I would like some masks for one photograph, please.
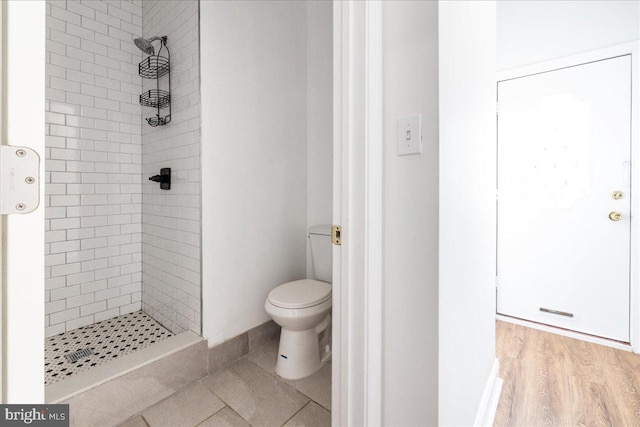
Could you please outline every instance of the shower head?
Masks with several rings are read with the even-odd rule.
[[[160,40],[164,41],[166,38],[166,36],[163,37],[155,36],[149,39],[142,38],[138,38],[134,39],[134,42],[139,49],[145,53],[151,55],[155,55],[155,50],[152,44],[153,41]]]

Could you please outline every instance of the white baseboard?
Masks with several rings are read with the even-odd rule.
[[[499,376],[499,363],[497,358],[496,358],[486,384],[473,426],[476,427],[489,427],[493,425],[502,388],[503,381]]]
[[[508,316],[497,314],[495,319],[502,321],[536,329],[563,336],[593,343],[631,352],[633,350],[631,345],[629,344],[581,333],[542,324]]]

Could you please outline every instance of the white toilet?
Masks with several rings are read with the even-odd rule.
[[[329,340],[330,325],[332,265],[331,225],[310,226],[308,236],[310,241],[314,280],[306,279],[286,283],[277,287],[270,292],[265,303],[265,309],[276,323],[281,326],[281,332],[276,370],[277,374],[286,379],[297,379],[307,377],[321,368],[331,355]]]

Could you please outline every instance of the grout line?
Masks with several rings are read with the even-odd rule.
[[[203,385],[215,396],[223,402],[226,406],[231,407],[229,403],[224,400],[221,396],[217,395],[215,391],[213,389],[203,382],[203,379],[201,379],[196,382],[199,382]]]
[[[310,401],[315,403],[322,408],[330,412],[331,412],[331,409],[327,408],[322,404],[306,394],[302,391],[297,388],[297,387],[290,385],[293,388],[298,392],[310,400]]]
[[[271,373],[266,369],[254,362],[248,359],[250,352],[237,359],[225,368],[212,374],[208,374],[204,377],[199,379],[176,391],[172,394],[164,399],[146,408],[138,414],[142,417],[145,422],[149,425],[142,414],[143,411],[161,403],[183,390],[197,383],[202,385],[225,404],[224,407],[212,414],[198,425],[200,425],[210,418],[217,414],[225,408],[228,408],[241,419],[250,424],[250,421],[246,419],[241,415],[224,399],[215,392],[208,384],[203,381],[206,377],[228,370],[234,364],[243,359],[260,369],[272,378],[285,385],[309,400],[304,405],[287,419],[282,425],[286,424],[288,422],[312,402],[331,413],[331,410],[325,407],[321,404],[292,385],[282,378],[278,377],[275,372]]]
[[[299,390],[296,386],[289,383],[288,381],[301,381],[299,380],[287,380],[280,377],[274,372],[270,372],[261,366],[247,358],[250,353],[242,357],[247,359],[250,362],[257,366],[271,376],[280,381],[284,383],[295,390],[302,395],[328,411],[331,412],[331,409],[327,408],[322,404],[306,394],[301,390]],[[326,362],[320,369],[322,369],[327,365],[332,362]],[[314,375],[321,370],[318,370]]]
[[[139,413],[134,414],[125,420],[124,421],[123,423],[118,424],[119,426],[139,416],[143,421],[143,422],[146,427],[150,427],[150,425],[147,420],[146,420],[142,414],[142,412],[137,412]]]
[[[250,424],[250,421],[246,419],[235,410],[233,409],[231,405],[227,402],[220,396],[216,394],[214,390],[212,390],[206,383],[205,385],[202,379],[197,381],[206,387],[212,394],[222,401],[225,405],[225,406],[218,411],[213,414],[209,417],[207,419],[211,418],[213,416],[221,411],[225,408],[229,408],[234,414],[238,415],[238,417]],[[202,421],[206,421],[206,419]]]
[[[285,382],[284,380],[270,373],[265,369],[253,362],[247,358],[248,354],[239,358],[226,368],[218,372],[222,372],[229,369],[229,367],[236,363],[243,358],[247,360],[247,362],[252,364],[257,367],[268,375],[300,394],[309,400],[285,422],[285,424],[294,416],[301,410],[309,404],[313,400],[301,392]],[[199,381],[217,397],[228,407],[235,413],[248,423],[250,423],[250,421],[241,416],[238,412],[233,409],[229,403],[224,400],[221,396],[217,395],[213,389],[206,384],[205,385],[200,379]],[[314,401],[314,403],[319,404]],[[321,404],[320,406],[324,408]]]
[[[196,425],[196,427],[201,425],[208,420],[226,408],[230,408],[229,407],[227,404],[220,409],[212,414],[208,417],[206,418]]]
[[[135,415],[140,415],[145,421],[148,427],[150,424],[144,417],[143,412],[157,405],[159,405],[168,400],[176,396],[177,394],[198,383],[203,379],[201,378],[181,388],[174,391],[173,393],[157,402],[148,406]],[[205,384],[206,389],[207,388]],[[216,413],[212,414],[213,415]]]
[[[247,358],[247,361],[266,373],[274,379],[282,383],[305,397],[311,399],[292,385],[286,382],[288,381],[278,376],[274,373],[271,373],[256,363]]]
[[[308,399],[308,401],[298,412],[301,410],[311,402],[313,402],[319,406],[331,412],[331,410],[326,408],[321,404],[305,394],[305,393],[298,389],[293,385],[288,383],[287,381],[297,381],[295,380],[286,380],[278,376],[274,373],[271,373],[262,367],[247,358],[248,362],[253,364],[276,380],[287,386],[304,397]],[[287,422],[295,415],[293,413],[292,417],[287,420]]]
[[[304,405],[289,418],[283,423],[281,427],[285,425],[293,418],[299,413],[312,402],[310,401]]]
[[[224,406],[224,407],[217,411],[209,417],[202,421],[198,426],[202,425],[203,423],[222,411],[226,408],[227,409],[228,409],[236,415],[241,419],[251,425],[250,422],[243,417],[231,407],[227,405]]]
[[[231,407],[229,406],[226,407],[228,408],[235,414],[240,418],[244,420],[249,424],[251,424],[250,422],[243,417],[236,411]]]
[[[150,427],[150,424],[143,415],[144,414],[140,413],[139,414],[143,421],[146,427]]]

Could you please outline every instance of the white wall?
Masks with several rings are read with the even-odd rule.
[[[147,38],[166,35],[171,57],[171,120],[167,125],[152,127],[142,120],[142,191],[143,201],[142,230],[143,310],[175,334],[189,329],[201,333],[200,220],[200,103],[199,58],[199,5],[197,1],[171,1],[147,0],[142,3],[142,34]],[[171,190],[161,190],[159,184],[148,180],[148,177],[158,174],[163,167],[170,167],[172,174]],[[143,90],[154,88],[157,82],[152,79],[143,79]],[[143,107],[143,117],[153,117],[158,110]],[[166,87],[168,76],[161,78],[161,87]],[[168,109],[163,109],[160,114],[168,114]]]
[[[589,0],[575,1],[548,1],[499,1],[497,5],[497,47],[498,55],[497,66],[499,70],[521,66],[626,42],[640,38],[640,2],[636,1]]]
[[[384,354],[384,393],[383,404],[384,424],[391,426],[414,426],[437,425],[438,421],[438,139],[438,2],[393,1],[383,3],[383,75],[385,159],[384,198]],[[396,143],[397,117],[421,113],[423,121],[423,154],[398,157]]]
[[[138,98],[141,88],[138,65],[142,55],[132,41],[142,33],[142,1],[107,2],[102,0],[87,2],[48,0],[47,4],[46,129],[46,259],[45,324],[47,337],[109,318],[139,310],[141,306],[141,160],[140,108]]]
[[[440,185],[439,338],[439,425],[472,425],[478,412],[486,385],[492,381],[491,375],[495,360],[495,163],[496,144],[495,123],[495,2],[460,1],[456,2],[440,1],[439,17]]]
[[[332,224],[333,164],[333,108],[332,85],[333,49],[332,30],[333,10],[331,1],[307,1],[307,8],[307,122],[307,225],[326,224]],[[312,277],[310,252],[307,251],[308,277]]]
[[[264,303],[269,291],[279,284],[306,277],[306,162],[306,5],[302,2],[239,2],[218,1],[201,3],[202,134],[203,236],[203,331],[211,346],[269,320]]]

